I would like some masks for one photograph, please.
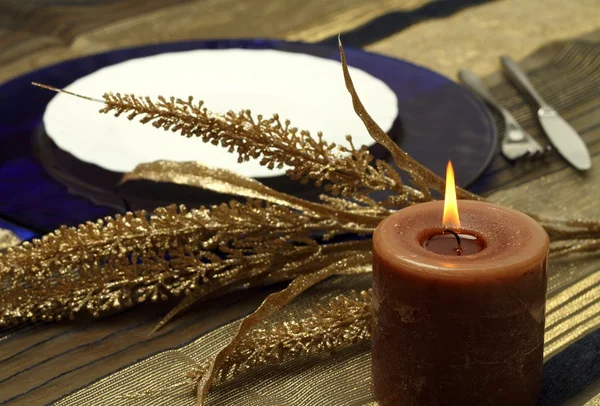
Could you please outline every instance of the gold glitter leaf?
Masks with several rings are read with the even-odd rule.
[[[239,196],[240,197],[261,199],[272,203],[293,208],[297,210],[309,211],[318,215],[341,221],[357,223],[370,227],[375,227],[382,220],[382,216],[360,214],[353,211],[345,211],[338,208],[312,202],[274,190],[251,178],[243,176],[228,170],[208,167],[198,162],[185,162],[157,161],[152,163],[140,164],[131,172],[125,174],[122,182],[141,179],[150,180],[158,182],[168,182],[196,187],[216,192]]]
[[[306,316],[277,323],[270,325],[266,323],[250,332],[240,342],[238,346],[224,362],[218,372],[219,381],[232,377],[236,374],[261,366],[275,365],[307,355],[334,352],[349,346],[370,342],[371,314],[371,290],[359,293],[352,291],[344,295],[339,295],[325,305],[318,305]],[[206,363],[192,369],[188,375],[191,379],[196,380],[205,373],[208,367]]]
[[[302,356],[332,353],[347,347],[369,343],[371,335],[371,290],[359,292],[353,291],[336,296],[324,305],[318,304],[307,313],[297,317],[273,323],[266,322],[260,323],[245,336],[241,340],[230,356],[225,359],[215,377],[215,383],[234,378],[236,375],[257,367],[271,366],[294,360]],[[125,399],[146,398],[164,394],[179,387],[196,385],[208,370],[211,360],[199,364],[191,357],[176,351],[171,354],[194,366],[186,373],[191,382],[182,381],[168,386],[150,389],[138,392],[125,393],[121,397]],[[369,272],[370,264],[366,264],[365,272]]]
[[[254,313],[244,318],[229,344],[219,351],[208,364],[205,372],[198,383],[197,394],[197,405],[203,405],[207,394],[219,370],[227,358],[231,356],[242,341],[245,335],[258,324],[290,302],[308,288],[334,275],[339,274],[359,273],[364,272],[365,266],[369,267],[372,261],[370,253],[357,253],[324,268],[314,273],[296,278],[282,291],[269,295]]]
[[[357,115],[360,117],[372,138],[389,151],[393,158],[396,165],[401,169],[407,171],[410,175],[413,181],[423,195],[421,199],[423,201],[431,200],[430,188],[442,193],[445,186],[445,181],[430,170],[417,162],[398,146],[375,121],[368,113],[362,103],[356,91],[351,77],[349,71],[343,46],[338,36],[338,41],[341,60],[344,78],[347,89],[351,96],[354,109]],[[459,198],[481,200],[482,198],[472,193],[458,187],[457,193]]]
[[[290,168],[287,173],[291,178],[305,183],[312,181],[318,186],[324,186],[327,192],[335,195],[348,196],[376,191],[388,190],[416,195],[414,190],[401,184],[397,175],[371,164],[373,158],[366,147],[355,148],[349,135],[347,145],[328,144],[320,131],[315,138],[307,131],[292,127],[289,120],[282,121],[277,113],[268,119],[261,115],[253,116],[249,110],[243,110],[237,113],[230,111],[224,114],[215,114],[205,109],[203,101],[195,102],[191,96],[186,100],[159,96],[157,100],[128,94],[106,93],[104,97],[105,106],[100,111],[104,113],[112,112],[117,117],[127,113],[128,120],[139,119],[142,124],[151,123],[154,127],[175,132],[187,137],[199,137],[202,141],[221,146],[238,155],[239,162],[258,159],[261,165],[272,169],[286,166]]]
[[[314,237],[315,233],[339,234],[352,233],[361,227],[301,212],[282,206],[252,200],[244,204],[238,202],[194,210],[173,206],[158,209],[149,216],[143,211],[87,223],[76,228],[64,227],[44,237],[8,250],[0,256],[0,282],[5,290],[0,299],[0,325],[13,325],[24,321],[51,320],[71,317],[85,309],[96,317],[110,310],[125,308],[148,300],[155,300],[200,291],[197,300],[220,289],[230,289],[248,282],[270,282],[266,275],[275,274],[289,264],[308,259],[321,249]],[[353,248],[355,244],[333,245],[325,251],[329,253]],[[366,227],[363,232],[372,232]]]

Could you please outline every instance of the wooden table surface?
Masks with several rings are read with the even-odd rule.
[[[48,64],[75,57],[128,46],[196,39],[221,38],[276,38],[311,42],[332,41],[341,32],[347,45],[364,47],[372,51],[405,59],[455,78],[456,70],[466,65],[479,74],[488,74],[498,69],[498,53],[506,53],[519,60],[544,43],[578,36],[597,28],[600,15],[597,0],[570,0],[566,8],[564,0],[464,0],[460,1],[422,0],[245,0],[173,0],[128,0],[124,1],[106,0],[79,1],[45,0],[1,0],[0,6],[0,82]]]

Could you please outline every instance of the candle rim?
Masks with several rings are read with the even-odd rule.
[[[434,201],[407,207],[391,215],[380,223],[373,236],[374,246],[374,252],[387,251],[385,256],[378,255],[387,262],[394,263],[417,273],[439,276],[445,275],[451,278],[472,277],[485,274],[486,276],[495,275],[500,276],[513,274],[517,270],[522,270],[537,264],[547,256],[549,245],[549,238],[543,227],[530,217],[516,210],[493,203],[469,200],[459,200],[459,209],[464,220],[461,232],[478,233],[483,239],[487,248],[473,254],[462,256],[445,255],[430,252],[423,247],[418,237],[428,230],[440,229],[439,223],[428,220],[431,225],[417,232],[409,229],[402,230],[412,237],[408,241],[412,244],[411,249],[400,246],[390,246],[390,241],[386,241],[382,236],[390,233],[389,227],[395,228],[398,218],[407,220],[405,225],[410,225],[411,219],[422,220],[424,212],[431,211],[440,213],[439,218],[441,220],[443,201]],[[512,248],[519,253],[530,251],[529,255],[519,257],[519,255],[501,255],[491,256],[494,252],[503,254],[502,248],[488,249],[490,242],[479,230],[475,230],[470,227],[469,220],[472,216],[473,209],[487,206],[490,216],[494,216],[497,221],[502,217],[508,228],[512,225],[507,219],[521,219],[512,224],[513,228],[517,225],[526,225],[532,236],[526,243]],[[500,231],[506,233],[506,229]]]

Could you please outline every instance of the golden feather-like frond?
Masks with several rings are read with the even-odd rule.
[[[369,272],[372,259],[371,253],[363,251],[350,252],[343,258],[313,273],[297,277],[283,290],[269,295],[257,309],[257,310],[242,320],[236,332],[229,343],[214,355],[206,364],[206,370],[197,383],[197,405],[203,405],[209,390],[222,367],[247,335],[257,326],[309,288],[334,275],[350,274],[358,274]]]
[[[221,146],[238,155],[238,162],[258,159],[262,165],[271,169],[287,167],[288,176],[303,183],[313,182],[317,186],[324,186],[326,191],[332,194],[347,197],[367,192],[387,190],[417,195],[413,189],[402,185],[399,177],[395,171],[386,165],[372,166],[373,158],[366,146],[355,147],[350,136],[347,137],[347,145],[337,145],[328,143],[320,131],[315,138],[307,131],[292,126],[289,120],[283,120],[276,114],[269,118],[259,115],[253,115],[250,110],[220,114],[211,113],[204,105],[203,101],[195,102],[192,96],[185,100],[173,97],[167,99],[161,96],[156,100],[146,97],[138,97],[132,94],[106,93],[104,97],[105,107],[101,109],[102,113],[113,113],[118,117],[125,113],[130,120],[138,119],[143,124],[150,123],[157,128],[178,133],[187,137],[199,137],[202,141]]]
[[[371,290],[359,292],[354,291],[337,296],[326,304],[319,304],[306,316],[272,324],[265,323],[248,333],[221,366],[217,375],[218,382],[257,367],[281,364],[302,356],[334,352],[350,346],[369,342],[371,323]],[[188,376],[196,382],[207,370],[207,365],[203,364],[191,369]]]
[[[59,320],[85,309],[96,316],[106,311],[128,307],[136,303],[192,293],[199,299],[216,290],[244,283],[271,283],[293,277],[311,264],[302,262],[308,259],[318,262],[314,254],[323,251],[324,255],[355,248],[354,244],[331,244],[322,249],[314,233],[337,234],[351,232],[352,225],[299,212],[287,207],[250,199],[247,203],[236,202],[192,210],[175,206],[160,208],[149,215],[143,211],[86,223],[76,228],[64,227],[40,239],[9,249],[0,256],[0,279],[8,294],[0,296],[0,325],[13,325],[26,320]],[[295,263],[299,269],[291,270]],[[287,275],[282,269],[290,270]]]

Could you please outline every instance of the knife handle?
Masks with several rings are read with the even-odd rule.
[[[500,59],[505,72],[511,81],[531,98],[540,108],[547,107],[548,105],[533,86],[525,73],[517,63],[508,56],[502,56]]]

